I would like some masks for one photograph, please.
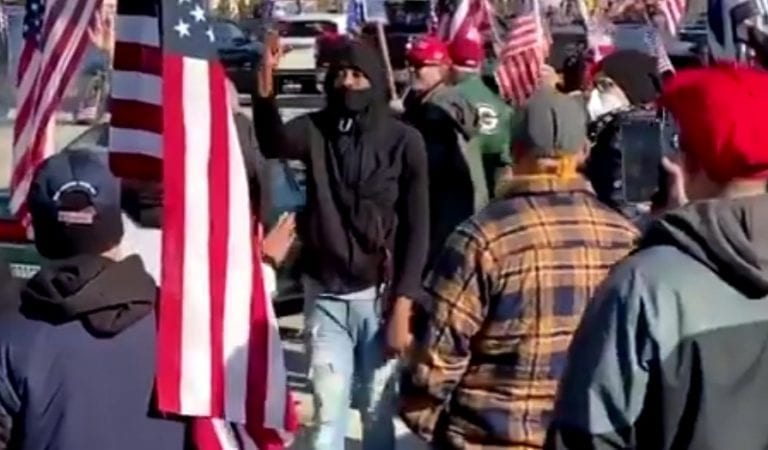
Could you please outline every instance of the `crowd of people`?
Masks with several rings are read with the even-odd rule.
[[[307,168],[307,204],[298,217],[284,216],[265,238],[263,267],[269,281],[298,237],[305,296],[305,328],[314,410],[309,446],[315,450],[344,450],[350,403],[361,410],[364,450],[394,450],[396,443],[393,419],[397,417],[435,449],[760,449],[768,445],[768,415],[761,412],[768,388],[768,302],[768,231],[763,223],[768,212],[768,131],[759,114],[768,106],[768,75],[760,69],[733,65],[693,69],[664,78],[646,58],[620,70],[607,64],[590,67],[581,53],[568,60],[561,79],[545,66],[540,87],[521,108],[511,108],[483,83],[479,71],[483,58],[481,43],[461,40],[450,45],[426,36],[408,50],[413,82],[405,100],[391,99],[385,66],[376,48],[354,38],[340,48],[325,80],[326,107],[283,123],[275,99],[273,73],[280,60],[280,44],[266,54],[255,72],[252,121],[235,111],[256,216],[264,205],[264,157],[301,160]],[[115,179],[104,160],[85,149],[49,157],[37,173],[28,200],[38,251],[50,261],[31,280],[21,283],[4,276],[0,309],[0,449],[120,450],[184,448],[185,424],[152,412],[157,284],[159,277],[161,184]],[[632,207],[622,200],[617,142],[608,135],[612,118],[632,110],[662,107],[673,116],[679,133],[679,153],[662,161],[666,195],[654,198],[653,208]],[[139,250],[126,245],[138,233],[153,233],[155,245]]]

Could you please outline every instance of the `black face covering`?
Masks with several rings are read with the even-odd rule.
[[[343,87],[335,88],[333,94],[330,99],[332,106],[340,112],[352,115],[356,115],[366,110],[373,101],[373,92],[370,88],[362,90],[354,90]]]

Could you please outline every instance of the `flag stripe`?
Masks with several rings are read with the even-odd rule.
[[[208,238],[209,254],[210,299],[211,309],[210,315],[211,339],[211,414],[215,417],[225,417],[225,399],[224,378],[226,359],[223,348],[226,288],[228,274],[228,244],[230,199],[229,148],[227,120],[210,120],[210,146],[208,169],[208,182],[210,209],[210,234]],[[209,97],[206,101],[210,106],[210,117],[228,117],[232,113],[227,108],[226,101],[228,97],[225,87],[225,77],[212,66],[209,73]]]
[[[520,15],[512,20],[507,38],[501,53],[495,75],[502,97],[519,105],[525,102],[538,86],[543,62],[542,46],[543,42],[543,31],[537,1],[533,0],[530,10]]]
[[[184,263],[186,257],[184,220],[186,215],[185,191],[186,169],[184,148],[186,144],[184,125],[182,120],[170,121],[163,131],[164,164],[163,165],[163,188],[165,198],[173,200],[165,203],[163,210],[164,231],[162,235],[162,278],[161,300],[158,306],[158,326],[157,401],[159,410],[168,412],[181,411],[181,393],[179,386],[182,368],[182,329],[185,324],[182,319],[183,315]],[[183,66],[181,58],[165,58],[163,100],[165,117],[183,117],[182,88],[182,74]]]
[[[200,94],[200,87],[209,87],[209,63],[205,60],[183,57],[182,61],[183,109],[183,119],[186,145],[182,150],[185,155],[185,175],[184,200],[186,213],[182,224],[168,224],[173,228],[183,226],[185,255],[183,262],[184,282],[182,293],[184,304],[182,311],[182,373],[190,375],[181,377],[181,410],[184,415],[206,416],[211,414],[212,370],[210,286],[210,263],[209,233],[211,200],[207,186],[213,180],[208,180],[208,167],[211,150],[211,129],[212,111],[208,96]],[[165,59],[177,59],[175,55],[166,55]],[[179,120],[170,117],[166,116],[167,120]]]
[[[160,77],[139,72],[123,71],[117,71],[113,77],[113,81],[116,87],[112,92],[112,98],[116,100],[133,100],[150,105],[160,105],[162,100],[162,81]],[[131,86],[142,86],[143,90],[130,89]],[[147,126],[152,126],[154,123],[148,123]]]

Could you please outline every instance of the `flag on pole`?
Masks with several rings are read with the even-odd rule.
[[[524,103],[539,85],[542,67],[544,63],[543,52],[543,46],[545,42],[543,26],[541,20],[537,0],[530,0],[525,2],[525,9],[511,21],[509,34],[499,57],[499,64],[496,70],[495,75],[502,97],[519,105]]]
[[[23,42],[18,66],[17,81],[17,115],[13,132],[12,171],[10,185],[11,194],[10,205],[11,212],[23,220],[27,220],[26,197],[36,166],[55,151],[53,135],[56,114],[66,90],[77,71],[89,41],[88,30],[94,18],[100,0],[27,0],[23,26]]]
[[[657,69],[659,74],[663,74],[667,72],[674,72],[675,70],[660,34],[655,27],[649,27],[644,36],[644,40],[648,48],[650,54],[656,57],[657,61]]]
[[[358,31],[362,29],[366,22],[366,10],[365,12],[366,5],[365,0],[349,0],[347,7],[347,13],[346,18],[348,30],[356,30]]]
[[[162,139],[163,122],[162,99],[162,57],[158,19],[160,5],[158,0],[118,1],[115,28],[115,44],[110,105],[110,165],[115,175],[127,178],[160,180],[162,176],[161,164],[163,144]]]
[[[439,35],[445,42],[449,44],[453,41],[467,35],[471,30],[475,30],[483,35],[492,27],[491,7],[488,0],[445,0],[437,5],[435,14],[438,18],[439,26],[438,24]]]
[[[294,405],[291,401],[276,318],[262,278],[260,227],[252,223],[245,167],[227,91],[225,70],[217,60],[216,34],[201,0],[162,0],[162,38],[163,183],[166,202],[164,206],[161,298],[159,303],[157,389],[158,407],[162,412],[199,418],[203,428],[229,423],[236,429],[247,429],[247,436],[262,450],[283,448],[283,443],[296,428]]]
[[[676,35],[678,31],[680,23],[686,12],[687,6],[687,0],[660,0],[659,5],[660,11],[663,16],[668,33],[672,36]]]

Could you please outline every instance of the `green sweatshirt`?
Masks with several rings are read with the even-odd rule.
[[[513,111],[511,107],[489,89],[482,80],[479,74],[462,74],[456,86],[476,109],[479,117],[479,134],[477,138],[483,155],[500,155],[503,161],[507,162],[511,161],[509,150],[511,131],[511,122]]]

